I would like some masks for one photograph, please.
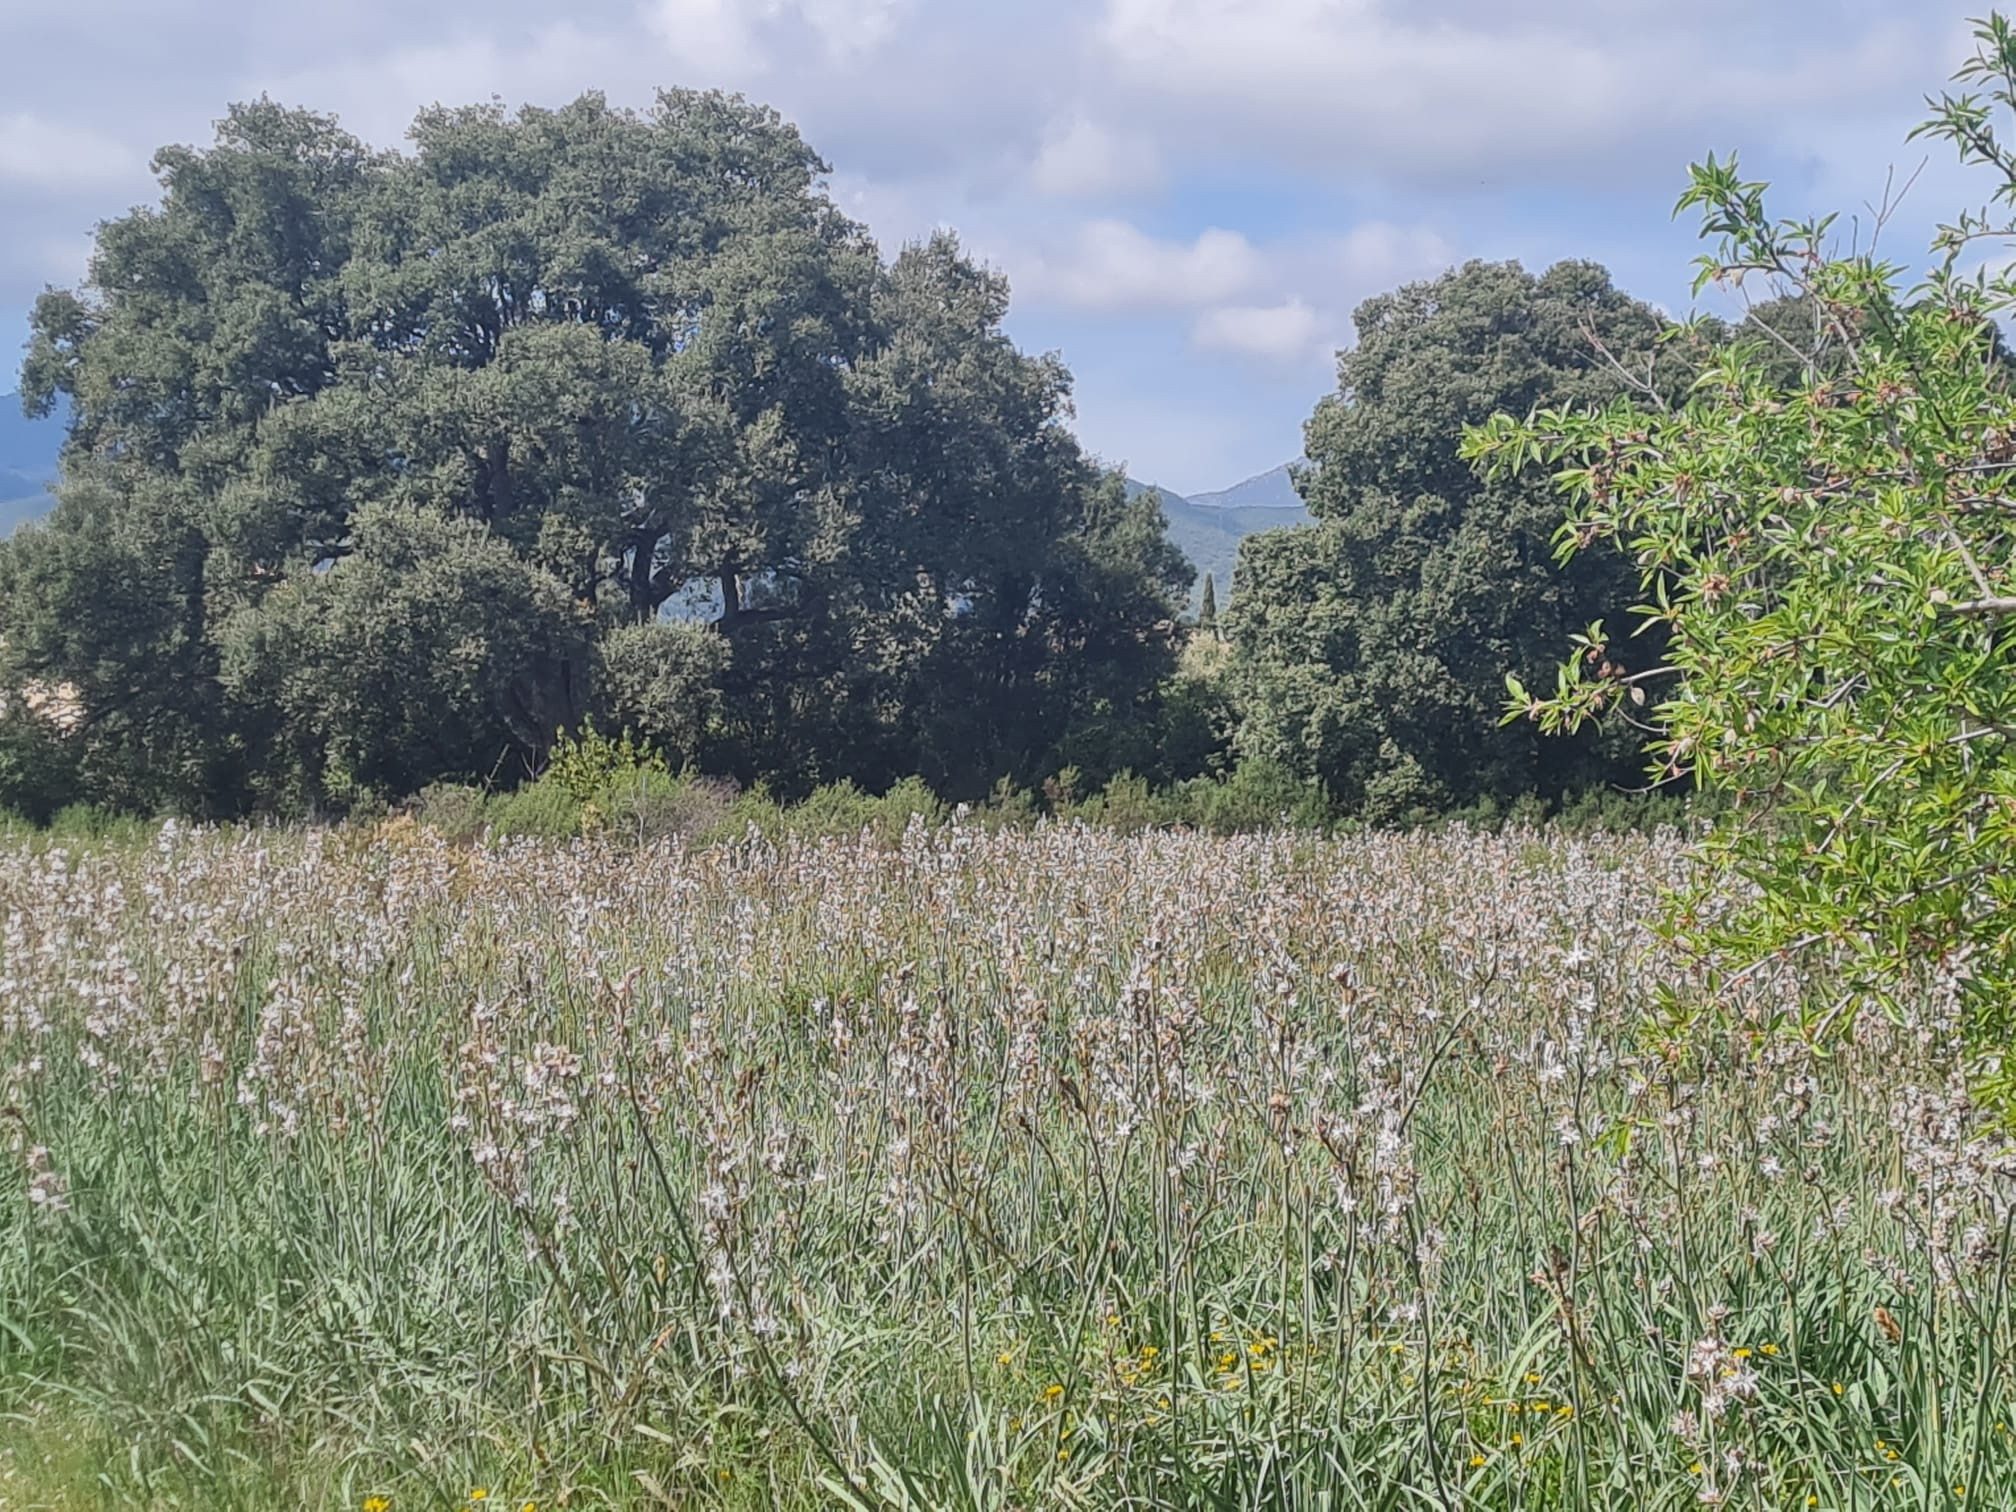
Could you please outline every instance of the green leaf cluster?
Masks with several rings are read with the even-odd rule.
[[[1734,871],[1750,885],[1734,907],[1713,907],[1705,892],[1675,898],[1671,927],[1702,953],[1706,1003],[1744,1014],[1750,1025],[1820,1036],[1847,1026],[1867,1002],[1964,1028],[1981,1085],[2005,1099],[2016,1087],[2005,1060],[2016,988],[2016,485],[2016,397],[1998,323],[2016,307],[2016,283],[1965,255],[1986,221],[1969,219],[1940,233],[1933,270],[1917,281],[1871,253],[1836,251],[1831,220],[1777,221],[1767,213],[1767,186],[1743,178],[1736,160],[1711,158],[1694,168],[1679,210],[1697,210],[1715,249],[1701,262],[1702,285],[1770,293],[1805,319],[1720,345],[1681,405],[1652,411],[1624,402],[1500,415],[1472,429],[1464,449],[1502,481],[1537,463],[1553,468],[1574,509],[1558,540],[1564,561],[1623,554],[1641,586],[1634,612],[1587,625],[1550,682],[1509,681],[1509,715],[1521,728],[1573,732],[1624,718],[1649,722],[1655,778],[1687,778],[1730,797],[1736,809],[1707,842],[1707,873]],[[1988,91],[1941,98],[1926,128],[1996,175],[1996,200],[2016,199],[2016,163],[1996,135],[1995,116],[2016,106],[2016,40],[2001,17],[1980,24],[1977,53],[1959,77]],[[1624,651],[1647,633],[1665,649],[1656,662]],[[1795,964],[1809,970],[1796,992],[1784,970]]]

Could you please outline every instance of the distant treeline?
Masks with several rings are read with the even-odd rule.
[[[1233,601],[1194,622],[1181,611],[1194,579],[1156,504],[1086,458],[1065,426],[1071,378],[1056,359],[1021,354],[1001,331],[1009,289],[942,234],[889,260],[825,192],[826,164],[775,113],[715,94],[666,92],[643,114],[587,96],[560,110],[431,109],[402,154],[371,152],[326,117],[262,102],[232,109],[211,147],[160,153],[161,202],[100,227],[87,284],[39,300],[21,390],[31,411],[70,414],[59,508],[0,547],[0,805],[39,820],[78,802],[113,812],[221,817],[370,811],[446,785],[507,793],[548,769],[558,737],[623,732],[666,769],[795,800],[822,788],[882,793],[912,778],[937,801],[982,801],[1004,792],[1196,794],[1204,783],[1381,821],[1639,784],[1642,760],[1629,732],[1573,742],[1499,724],[1507,675],[1544,676],[1569,634],[1629,603],[1632,573],[1614,554],[1556,564],[1557,501],[1542,479],[1484,483],[1457,455],[1461,429],[1498,411],[1677,394],[1712,331],[1683,342],[1593,265],[1473,264],[1361,305],[1358,341],[1308,425],[1300,489],[1315,522],[1247,542]]]

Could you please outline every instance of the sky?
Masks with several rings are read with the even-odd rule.
[[[658,86],[724,87],[779,108],[833,166],[831,193],[893,252],[942,226],[1012,281],[1011,332],[1026,349],[1060,352],[1077,377],[1075,427],[1089,450],[1180,493],[1218,489],[1298,455],[1302,421],[1335,381],[1335,353],[1352,340],[1351,311],[1365,297],[1471,258],[1602,261],[1622,287],[1675,313],[1688,308],[1696,230],[1670,213],[1692,159],[1737,148],[1785,215],[1841,210],[1845,234],[1866,234],[1889,181],[1917,180],[1882,232],[1889,255],[1918,264],[1929,229],[1990,192],[1954,165],[1946,145],[1904,139],[1971,45],[1968,19],[1984,0],[1082,0],[576,0],[353,0],[316,6],[237,0],[0,0],[0,348],[18,344],[35,293],[84,279],[94,225],[155,197],[149,159],[163,143],[205,144],[226,103],[260,96],[332,112],[368,142],[397,147],[416,110],[433,103],[559,104],[590,88],[641,106]]]

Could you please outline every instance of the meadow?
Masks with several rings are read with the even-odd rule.
[[[1758,972],[1730,1032],[1671,1043],[1658,1027],[1661,989],[1687,990],[1691,968],[1650,932],[1659,892],[1685,865],[1677,836],[1572,838],[1533,829],[1327,838],[914,824],[901,838],[750,838],[706,848],[524,840],[461,845],[403,820],[327,831],[166,829],[138,843],[11,842],[0,856],[0,1506],[27,1508],[1130,1508],[2003,1507],[2016,1505],[2008,1140],[1967,1099],[1941,983],[1899,1021],[1871,1013],[1828,1052],[1761,1031],[1810,982]]]

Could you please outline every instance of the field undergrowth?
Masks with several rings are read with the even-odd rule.
[[[1532,831],[1329,839],[918,826],[899,842],[783,838],[694,850],[525,842],[457,847],[403,820],[368,831],[166,831],[146,843],[0,851],[0,1508],[1124,1508],[2003,1507],[2016,1505],[2008,1145],[1967,1101],[1937,984],[1906,1023],[1870,1017],[1831,1055],[1761,1032],[1672,1047],[1647,1027],[1656,989],[1688,974],[1646,929],[1680,864],[1672,836],[1574,840]],[[1759,973],[1747,1009],[1761,1026],[1804,985]]]

